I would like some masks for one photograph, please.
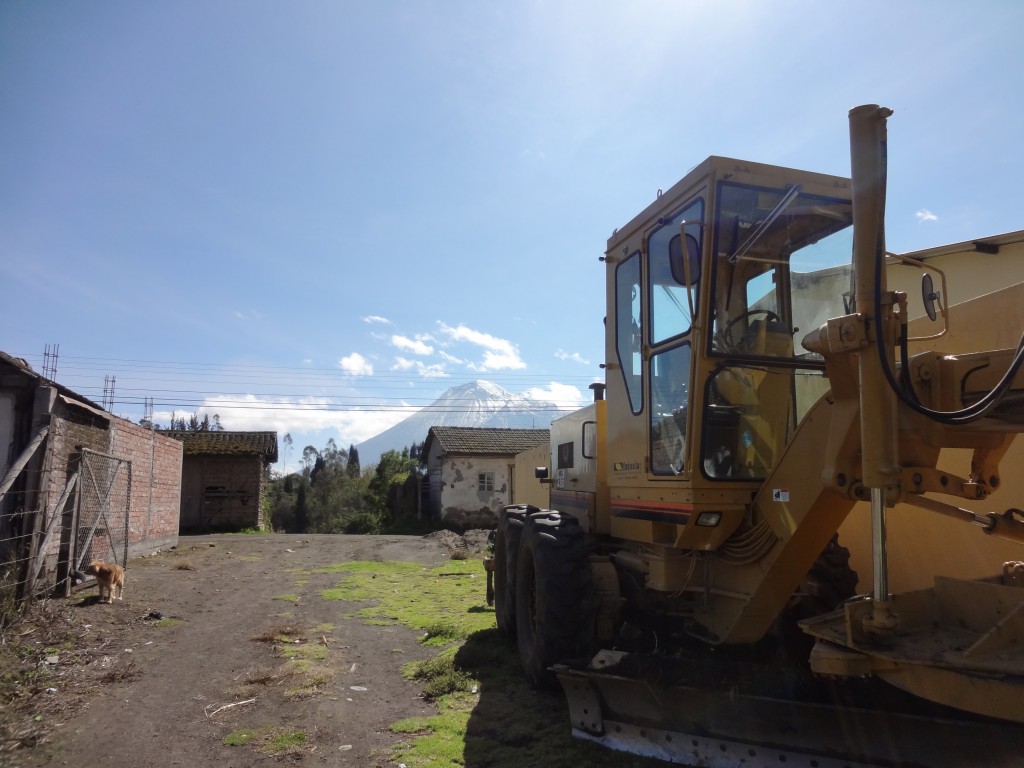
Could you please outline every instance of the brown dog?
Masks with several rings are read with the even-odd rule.
[[[118,564],[106,564],[101,561],[92,561],[85,570],[85,574],[95,575],[99,593],[99,602],[104,602],[104,590],[107,595],[106,603],[112,603],[114,596],[114,589],[116,588],[118,600],[122,600],[122,595],[125,576],[125,570]]]

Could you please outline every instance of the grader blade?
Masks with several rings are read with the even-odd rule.
[[[840,676],[874,676],[926,700],[988,717],[1024,723],[1024,589],[1016,584],[1013,572],[981,581],[936,577],[932,588],[893,596],[889,604],[894,618],[890,633],[869,632],[866,620],[872,614],[871,600],[849,602],[839,611],[802,622],[803,630],[818,640],[810,659],[812,669],[820,674]]]
[[[763,686],[743,670],[699,662],[631,657],[626,654],[602,652],[584,669],[559,665],[553,668],[568,698],[573,735],[614,749],[680,764],[710,768],[751,768],[782,765],[809,768],[858,768],[869,766],[920,768],[954,768],[983,764],[992,768],[1019,766],[1024,749],[1024,728],[981,718],[965,720],[954,711],[944,708],[912,714],[893,709],[870,709],[845,699],[847,693],[807,693],[799,681],[778,681]],[[699,685],[670,681],[691,676]],[[766,695],[750,692],[761,687]]]

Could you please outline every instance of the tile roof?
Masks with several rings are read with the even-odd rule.
[[[430,428],[424,447],[423,455],[425,459],[431,442],[436,439],[443,454],[511,456],[549,442],[550,430],[545,429],[483,428],[434,426]]]
[[[248,455],[257,454],[262,455],[267,462],[276,462],[278,457],[277,433],[273,431],[263,432],[201,431],[182,430],[159,430],[160,433],[181,441],[185,455]]]

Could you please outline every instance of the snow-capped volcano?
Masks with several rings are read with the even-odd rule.
[[[432,403],[384,432],[357,445],[360,463],[364,467],[377,462],[381,454],[388,450],[399,450],[424,441],[431,426],[489,427],[494,428],[548,428],[552,420],[565,411],[553,403],[510,392],[490,381],[476,380],[460,386],[450,388]]]

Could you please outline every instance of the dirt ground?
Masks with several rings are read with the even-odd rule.
[[[404,718],[435,713],[414,684],[401,677],[401,666],[432,654],[418,643],[415,631],[395,626],[370,626],[350,616],[360,605],[322,600],[317,593],[338,583],[338,574],[314,574],[317,567],[354,560],[407,561],[438,565],[450,558],[453,547],[467,548],[475,556],[484,546],[484,535],[439,533],[428,536],[246,535],[182,537],[177,549],[129,561],[123,602],[96,603],[95,588],[79,592],[70,600],[69,622],[77,640],[51,652],[42,663],[48,676],[36,695],[49,698],[33,722],[35,746],[0,753],[0,763],[19,767],[101,765],[140,766],[248,766],[297,761],[307,765],[393,765],[385,750],[399,739],[387,727]],[[332,669],[333,679],[288,675],[278,637],[285,637],[301,651],[316,651],[300,658],[315,659],[312,666]],[[271,751],[267,739],[296,732],[304,734],[297,748]],[[260,737],[243,746],[225,746],[225,737],[249,728]]]

